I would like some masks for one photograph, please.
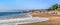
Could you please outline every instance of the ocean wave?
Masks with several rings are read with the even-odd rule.
[[[44,18],[35,17],[31,18],[17,18],[15,19],[3,20],[0,21],[0,25],[12,25],[23,24],[33,23],[38,22],[47,21],[48,19],[49,18]]]
[[[19,14],[14,14],[2,16],[0,18],[0,25],[12,25],[23,24],[31,23],[38,22],[47,21],[48,19],[49,18],[45,18],[33,17],[28,13],[21,13]]]

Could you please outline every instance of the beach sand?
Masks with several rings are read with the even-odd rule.
[[[56,15],[48,14],[38,13],[32,12],[34,13],[31,13],[33,17],[42,17],[50,19],[47,21],[39,22],[35,23],[23,24],[17,24],[20,25],[60,25],[60,15]]]

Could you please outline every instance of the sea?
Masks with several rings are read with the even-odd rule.
[[[0,12],[0,20],[8,19],[19,18],[23,18],[28,17],[30,16],[25,14],[27,13],[21,12]],[[24,14],[23,15],[23,13],[24,13]]]
[[[38,22],[47,21],[48,19],[49,18],[45,18],[33,17],[28,13],[22,12],[0,12],[0,25],[11,25],[24,24],[33,23]]]
[[[0,12],[0,25],[16,25],[16,23],[17,23],[23,22],[23,18],[28,18],[32,17],[28,14],[24,12]],[[22,20],[21,21],[21,19],[22,19]],[[25,19],[24,20],[25,22]],[[19,22],[19,21],[20,21],[21,22]]]
[[[22,12],[0,12],[0,16],[9,15],[14,14],[18,14]]]

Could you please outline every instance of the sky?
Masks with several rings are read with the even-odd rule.
[[[24,10],[37,9],[46,9],[50,7],[54,4],[56,3],[60,4],[60,0],[0,0],[0,11],[1,11],[5,10],[3,11],[8,10]]]

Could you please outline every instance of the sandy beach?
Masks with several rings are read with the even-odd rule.
[[[39,22],[35,23],[23,24],[17,24],[20,25],[60,25],[60,15],[56,15],[48,14],[38,13],[32,12],[34,13],[31,13],[33,17],[42,17],[50,19],[47,21]]]

